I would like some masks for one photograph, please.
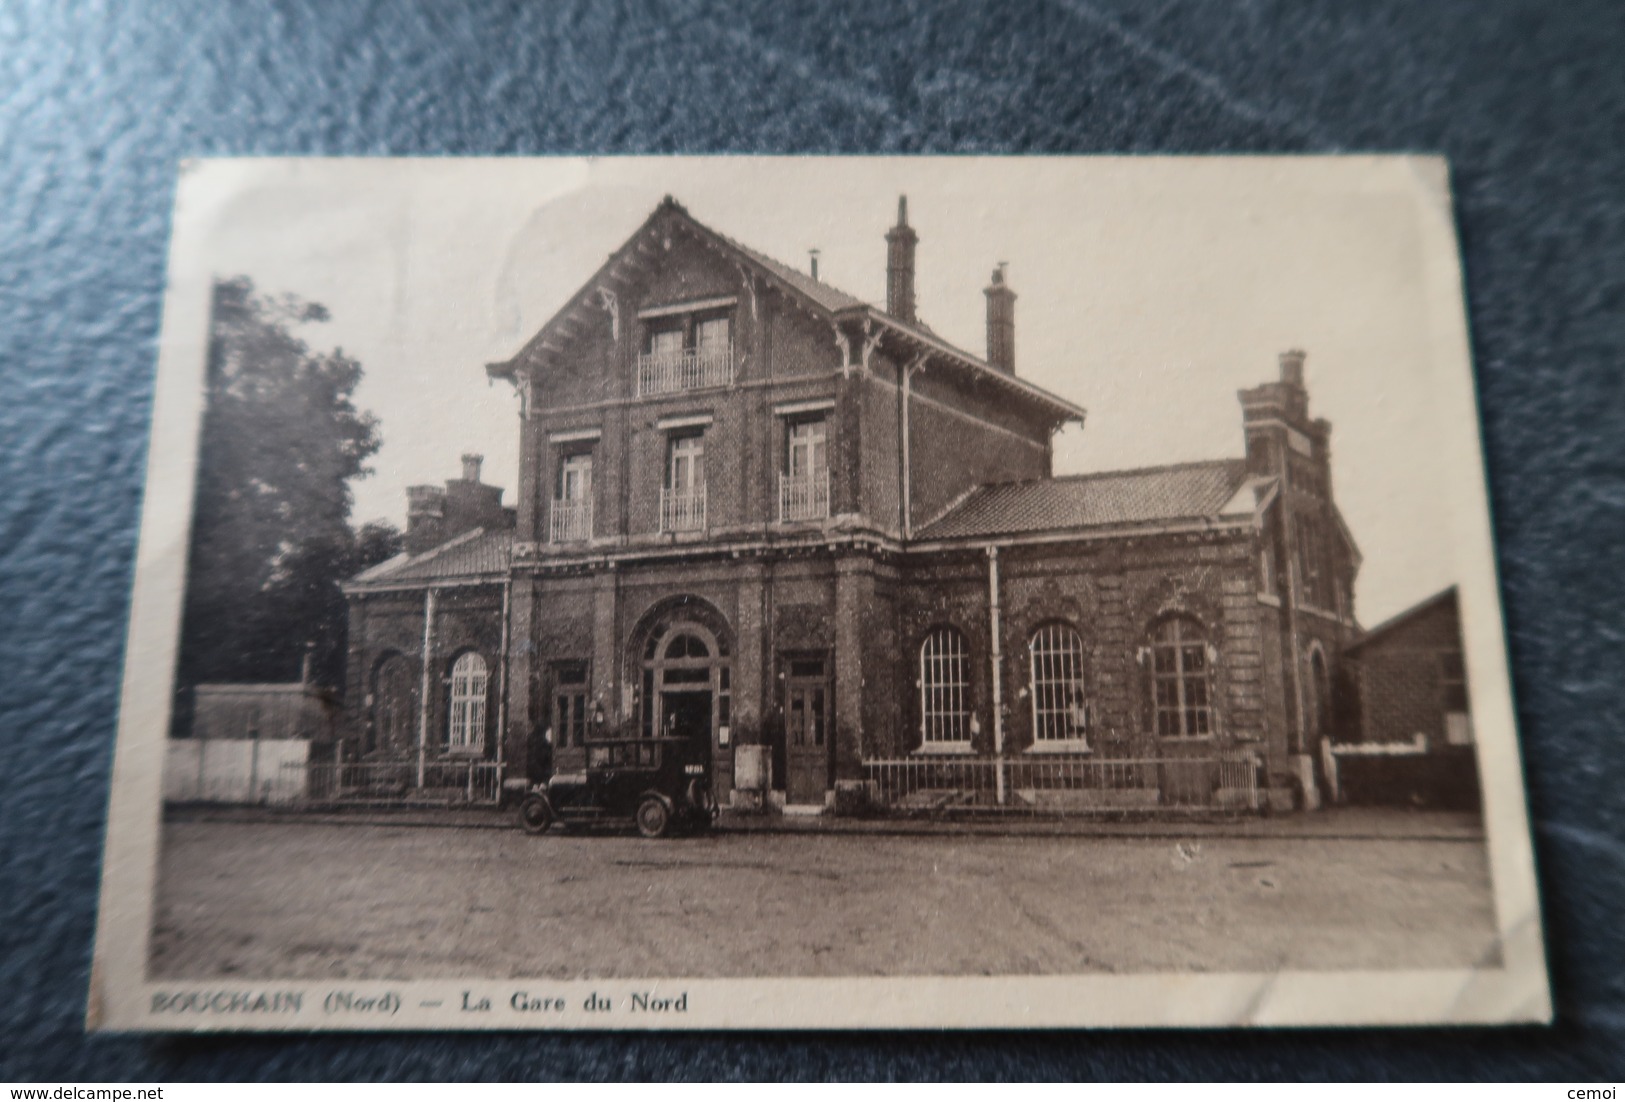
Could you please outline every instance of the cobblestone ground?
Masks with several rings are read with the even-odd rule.
[[[515,831],[330,823],[181,821],[166,823],[150,965],[152,979],[376,978],[983,974],[1454,967],[1498,961],[1487,862],[1482,842],[1444,839],[1179,838],[730,834],[652,842],[629,836],[553,834],[538,840]]]

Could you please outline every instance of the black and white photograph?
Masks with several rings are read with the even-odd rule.
[[[178,189],[91,997],[93,1027],[144,1030],[893,1027],[1372,1024],[1546,1021],[1551,1013],[1494,561],[1447,165],[1436,157],[229,159],[187,162]]]

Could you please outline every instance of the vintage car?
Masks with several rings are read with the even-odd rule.
[[[586,770],[578,773],[556,773],[543,784],[534,786],[520,805],[519,816],[523,830],[535,835],[547,832],[556,821],[569,825],[631,821],[644,837],[657,838],[677,830],[699,831],[709,828],[719,812],[712,790],[709,764],[693,740],[685,737],[621,738],[587,742]]]

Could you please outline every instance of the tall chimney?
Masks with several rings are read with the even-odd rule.
[[[468,453],[461,456],[462,470],[462,481],[474,483],[480,483],[481,470],[483,459],[482,454]]]
[[[810,260],[810,273],[813,280],[818,280],[818,262],[820,254],[820,249],[814,248],[809,250]]]
[[[1304,387],[1304,367],[1306,356],[1304,351],[1295,349],[1279,353],[1280,382],[1297,387]]]
[[[915,250],[918,239],[917,234],[907,225],[907,196],[900,196],[898,204],[898,222],[887,233],[888,252],[887,273],[887,313],[901,321],[912,323],[916,320],[915,279]]]
[[[984,291],[987,298],[987,360],[990,365],[1009,374],[1015,374],[1014,327],[1014,305],[1016,296],[1005,281],[1005,262],[1000,262],[992,273],[992,282]]]
[[[446,504],[446,490],[440,486],[420,485],[407,487],[408,507],[404,549],[412,554],[418,554],[441,542],[440,534],[442,530]]]

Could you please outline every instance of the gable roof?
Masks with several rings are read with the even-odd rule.
[[[417,555],[402,554],[368,569],[344,584],[344,589],[409,588],[416,584],[453,581],[501,581],[507,576],[515,534],[511,529],[493,531],[474,529]]]
[[[1229,459],[980,486],[915,534],[918,540],[969,538],[1168,522],[1179,520],[1207,520],[1252,513],[1251,501],[1241,512],[1232,502],[1248,482],[1245,459]]]
[[[864,301],[846,292],[814,278],[810,275],[765,255],[729,237],[690,219],[696,227],[705,229],[715,237],[741,253],[802,296],[829,313],[870,305]]]
[[[584,311],[603,309],[596,301],[600,292],[629,281],[628,271],[648,264],[643,258],[656,252],[647,240],[662,221],[685,228],[710,246],[727,253],[828,320],[850,320],[902,340],[914,351],[937,356],[985,381],[1047,409],[1058,422],[1082,421],[1086,413],[1082,407],[1016,376],[993,367],[986,360],[947,343],[922,322],[903,322],[864,300],[761,253],[696,220],[685,207],[668,195],[647,219],[511,359],[485,365],[488,376],[513,381],[523,363],[534,362],[547,353],[561,351],[571,329],[580,322]]]
[[[1443,590],[1402,611],[1368,630],[1344,650],[1351,654],[1409,624],[1443,604],[1455,605],[1459,599],[1456,585],[1452,585]]]

